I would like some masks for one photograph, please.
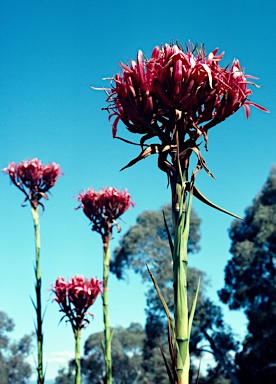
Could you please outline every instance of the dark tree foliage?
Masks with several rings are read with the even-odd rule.
[[[146,262],[155,277],[169,308],[173,313],[172,259],[163,217],[162,211],[145,211],[137,218],[137,222],[122,238],[119,245],[115,250],[111,270],[119,278],[124,278],[127,267],[131,268],[142,276],[143,281],[148,282],[146,313],[147,317],[145,330],[147,335],[143,350],[143,366],[145,373],[144,378],[146,383],[154,383],[167,384],[168,380],[164,364],[157,341],[158,340],[168,357],[167,321],[163,307],[150,280],[145,264]],[[201,277],[201,287],[196,310],[190,344],[190,351],[193,357],[199,357],[206,351],[212,353],[221,370],[229,376],[234,384],[239,384],[235,376],[231,352],[237,350],[238,344],[234,339],[230,328],[224,324],[221,308],[213,304],[205,295],[208,282],[204,273],[194,268],[190,268],[188,276],[188,298],[191,305],[196,289],[199,277]],[[192,211],[188,252],[193,253],[199,250],[200,232],[199,234],[200,220],[196,214]],[[163,209],[169,229],[172,234],[171,207],[169,203]],[[198,363],[192,369],[191,378],[194,382],[198,367]]]
[[[27,335],[23,336],[19,341],[15,342],[10,339],[9,333],[13,331],[14,327],[13,320],[8,317],[4,312],[0,311],[0,384],[26,384],[28,380],[32,373],[31,365],[25,360],[29,355],[31,351],[31,347],[32,335]]]
[[[201,377],[199,383],[200,384],[230,384],[232,383],[230,379],[226,377],[225,372],[224,374],[218,365],[217,367],[208,370],[206,377]]]
[[[230,251],[232,256],[225,269],[225,287],[219,293],[223,302],[228,304],[231,310],[243,308],[248,318],[248,334],[243,343],[243,350],[236,357],[236,362],[239,368],[239,375],[241,383],[250,383],[255,384],[263,382],[267,384],[275,383],[276,371],[276,252],[276,167],[274,166],[263,188],[254,200],[252,205],[246,210],[245,217],[242,222],[234,221],[230,230],[230,237],[232,242]]]
[[[139,383],[143,372],[141,366],[143,342],[145,338],[145,334],[141,325],[137,323],[131,323],[127,329],[120,327],[116,328],[113,335],[112,342],[113,384],[130,384]],[[103,383],[104,373],[104,365],[101,347],[102,333],[98,333],[90,336],[85,343],[85,355],[88,356],[83,367],[87,383],[96,384]],[[96,371],[97,370],[96,376],[101,377],[101,381],[95,381],[94,379]]]
[[[54,384],[73,384],[75,380],[75,376],[74,369],[75,364],[73,360],[68,362],[68,368],[62,368],[58,370],[58,374],[55,380]]]

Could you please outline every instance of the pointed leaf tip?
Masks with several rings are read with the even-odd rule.
[[[222,212],[227,214],[240,220],[243,220],[243,218],[224,209],[220,207],[213,203],[209,200],[194,186],[193,187],[193,195],[202,202],[211,207]]]

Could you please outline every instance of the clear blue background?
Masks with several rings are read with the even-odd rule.
[[[57,304],[52,303],[48,289],[58,276],[69,278],[76,273],[102,278],[102,248],[100,236],[90,231],[88,220],[81,211],[73,210],[77,205],[76,197],[80,191],[91,186],[96,189],[108,186],[129,190],[137,206],[124,215],[123,233],[134,223],[137,215],[146,209],[158,209],[170,200],[166,177],[157,167],[157,158],[152,157],[121,173],[119,169],[137,154],[139,149],[112,139],[107,113],[99,109],[106,106],[104,93],[90,89],[90,84],[97,87],[108,86],[101,78],[113,76],[119,69],[118,63],[135,57],[139,48],[149,57],[155,45],[176,40],[184,44],[188,41],[204,43],[208,52],[217,47],[226,53],[222,65],[226,66],[235,58],[239,59],[246,73],[260,77],[261,89],[254,88],[251,100],[271,110],[271,115],[252,108],[250,120],[246,121],[243,109],[209,132],[209,152],[202,151],[207,164],[218,180],[213,180],[202,171],[197,178],[197,185],[208,198],[227,209],[241,215],[265,182],[275,157],[275,123],[273,114],[275,102],[275,1],[237,1],[226,2],[216,1],[132,1],[44,0],[0,0],[0,120],[1,138],[0,167],[4,168],[11,162],[37,157],[45,163],[54,161],[61,165],[64,175],[53,189],[45,211],[41,216],[43,298],[47,308],[45,320],[45,359],[48,363],[47,378],[55,377],[56,369],[73,353],[73,336],[69,325],[58,324],[60,317]],[[0,255],[1,268],[0,291],[0,309],[8,313],[16,322],[15,338],[33,330],[34,313],[29,297],[34,291],[33,261],[34,257],[34,244],[31,214],[29,207],[22,208],[23,194],[10,184],[7,176],[2,175],[0,182]],[[194,208],[202,220],[201,253],[191,257],[190,264],[206,271],[212,283],[208,292],[217,303],[216,291],[223,286],[223,270],[230,255],[228,251],[230,244],[227,232],[232,219],[195,201]],[[139,277],[130,273],[128,282],[118,282],[113,276],[110,281],[110,313],[111,325],[127,325],[132,321],[144,322],[144,290]],[[95,318],[83,335],[83,342],[90,332],[102,330],[101,300],[92,308]],[[225,309],[226,317],[238,334],[245,332],[245,319],[239,314],[233,314]],[[114,233],[113,248],[117,243],[120,236]],[[121,125],[118,131],[122,137],[126,129]]]

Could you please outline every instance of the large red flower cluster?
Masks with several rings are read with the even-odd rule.
[[[185,52],[179,45],[166,45],[154,48],[150,59],[146,59],[140,50],[135,61],[131,61],[129,65],[120,63],[122,73],[115,76],[107,101],[109,102],[110,119],[114,118],[112,125],[114,138],[116,135],[118,122],[121,120],[126,126],[130,132],[146,135],[146,138],[157,136],[161,139],[162,143],[175,143],[174,133],[178,131],[179,137],[184,140],[185,134],[195,140],[209,129],[224,120],[244,105],[247,119],[250,113],[250,105],[267,112],[266,109],[252,102],[248,98],[253,92],[247,85],[256,85],[247,79],[254,77],[244,74],[238,60],[234,60],[230,68],[224,68],[219,65],[224,53],[218,54],[217,48],[207,56],[203,48],[191,48],[189,44]]]
[[[44,165],[36,158],[22,162],[17,165],[13,162],[8,165],[9,166],[2,171],[8,174],[12,182],[24,193],[26,197],[25,201],[29,200],[34,208],[39,204],[43,205],[39,201],[42,197],[47,198],[46,192],[55,185],[57,179],[61,174],[60,166],[55,163],[49,163],[48,165]]]
[[[101,234],[104,239],[112,233],[112,226],[117,225],[116,221],[121,215],[135,204],[130,200],[130,195],[125,188],[125,191],[120,191],[114,188],[109,187],[98,192],[91,188],[79,194],[78,199],[81,203],[78,208],[82,208],[86,216],[88,217],[92,224],[92,230]]]
[[[102,293],[103,283],[94,278],[90,279],[86,279],[82,276],[75,275],[67,283],[62,277],[58,277],[55,283],[52,287],[52,291],[55,295],[54,301],[58,303],[60,307],[60,311],[63,312],[70,322],[74,330],[78,330],[84,327],[89,322],[86,317],[88,309],[93,305],[99,293]]]

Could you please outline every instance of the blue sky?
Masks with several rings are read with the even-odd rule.
[[[101,78],[113,76],[119,70],[118,63],[135,57],[139,48],[149,57],[154,46],[174,40],[184,43],[188,41],[204,43],[208,52],[217,47],[226,53],[223,62],[225,66],[235,58],[239,59],[246,73],[259,77],[262,88],[254,88],[251,100],[271,110],[271,115],[252,108],[251,118],[247,121],[242,109],[223,123],[211,130],[209,136],[209,152],[203,154],[208,166],[218,179],[213,180],[202,172],[198,175],[197,185],[208,198],[227,209],[241,215],[265,182],[275,158],[275,123],[273,114],[275,102],[275,20],[275,3],[270,0],[261,5],[258,1],[244,2],[199,1],[194,4],[187,1],[142,1],[136,2],[55,0],[0,0],[0,49],[1,53],[0,78],[0,118],[1,140],[0,167],[4,168],[11,162],[37,157],[45,163],[54,161],[61,165],[64,175],[53,189],[45,211],[41,216],[43,295],[47,310],[45,320],[45,356],[48,361],[48,378],[53,377],[61,360],[73,351],[73,336],[70,328],[64,324],[58,325],[60,317],[56,303],[52,304],[47,290],[59,275],[68,278],[77,273],[100,278],[102,273],[101,237],[90,231],[88,220],[81,211],[75,211],[77,194],[90,186],[96,189],[107,186],[128,189],[137,206],[124,215],[123,233],[134,223],[138,214],[147,209],[158,209],[170,200],[166,177],[157,167],[156,158],[152,157],[122,172],[118,170],[137,154],[137,148],[112,139],[107,113],[100,110],[106,105],[104,92],[91,90],[90,84],[99,87],[108,85]],[[1,309],[14,319],[16,324],[15,338],[33,330],[34,313],[29,297],[33,292],[34,279],[32,265],[34,257],[34,243],[30,207],[21,208],[23,196],[3,174],[0,181],[0,245],[1,265],[0,294]],[[216,291],[223,286],[223,270],[229,257],[230,244],[227,232],[231,222],[230,218],[195,201],[194,208],[202,220],[201,253],[191,257],[190,264],[206,271],[211,279],[209,294],[216,300]],[[132,321],[144,322],[144,289],[138,277],[130,273],[128,282],[118,282],[113,276],[110,281],[111,325],[127,325]],[[101,303],[99,299],[93,309],[95,319],[83,334],[83,341],[91,332],[102,330]],[[244,317],[226,311],[226,317],[237,332],[244,332]],[[117,243],[120,236],[114,233],[113,248]],[[121,124],[118,132],[123,136],[125,129]]]

